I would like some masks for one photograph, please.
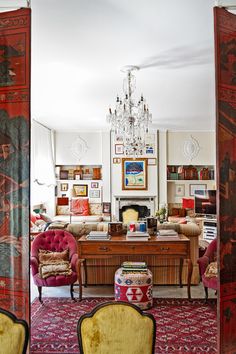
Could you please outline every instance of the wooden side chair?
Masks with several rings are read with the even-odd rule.
[[[136,306],[130,303],[119,301],[121,302],[108,302],[98,305],[90,312],[81,316],[78,322],[77,329],[80,352],[82,354],[128,354],[154,354],[156,333],[156,323],[153,315],[144,313]]]
[[[25,320],[19,319],[12,313],[4,309],[0,308],[0,352],[6,354],[26,354],[29,337],[29,328],[27,323]]]

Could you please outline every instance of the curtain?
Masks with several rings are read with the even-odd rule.
[[[33,183],[38,183],[39,185],[43,185],[48,186],[56,184],[55,173],[55,168],[53,154],[53,150],[52,131],[48,128],[37,122],[33,119],[31,129],[31,179]]]

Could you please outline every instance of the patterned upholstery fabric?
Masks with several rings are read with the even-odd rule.
[[[128,209],[122,213],[123,222],[124,224],[128,224],[129,222],[133,222],[138,221],[139,214],[136,210],[132,209]]]
[[[134,304],[142,309],[147,309],[151,308],[153,304],[152,291],[152,274],[150,270],[147,271],[147,273],[122,273],[122,268],[119,268],[115,274],[115,301],[126,301]]]
[[[0,308],[0,353],[9,354],[25,354],[27,349],[29,332],[27,322],[24,320],[18,320],[15,315],[4,309]]]
[[[77,330],[78,334],[80,353],[87,354],[116,354],[120,353],[135,354],[154,354],[155,347],[156,325],[153,315],[144,313],[138,308],[132,304],[125,302],[108,302],[96,306],[92,311],[81,316],[78,322]]]

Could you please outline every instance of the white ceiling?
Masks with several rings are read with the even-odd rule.
[[[122,92],[123,73],[119,70],[126,65],[137,65],[141,68],[136,75],[136,92],[138,97],[143,92],[153,116],[154,127],[158,129],[185,130],[215,130],[215,77],[214,69],[213,0],[52,0],[31,0],[32,14],[32,101],[31,110],[33,118],[49,127],[59,130],[78,130],[105,129],[109,127],[106,121],[109,106],[114,107],[116,94]]]

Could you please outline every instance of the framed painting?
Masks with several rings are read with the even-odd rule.
[[[113,158],[113,164],[120,164],[121,163],[121,159],[119,158]]]
[[[195,194],[195,190],[199,190],[206,191],[207,187],[207,184],[190,184],[189,187],[189,194],[190,196],[194,196]]]
[[[116,156],[118,154],[124,154],[124,145],[122,144],[115,144],[115,152]]]
[[[68,177],[68,170],[60,170],[60,179],[63,180],[61,179],[66,179],[67,181]]]
[[[68,191],[68,183],[61,183],[61,191]]]
[[[183,197],[185,194],[185,185],[183,184],[176,184],[175,187],[175,196],[178,197]]]
[[[122,161],[122,190],[147,190],[147,159],[145,158],[139,158],[135,159],[131,158],[123,158]]]
[[[91,182],[91,188],[99,188],[99,183],[97,182]]]
[[[76,185],[74,184],[73,186],[76,198],[77,197],[87,197],[88,195],[88,185]]]
[[[90,190],[90,196],[89,194],[90,198],[100,198],[100,190]]]
[[[102,212],[108,214],[112,213],[111,212],[111,203],[109,202],[103,202],[102,205]]]

